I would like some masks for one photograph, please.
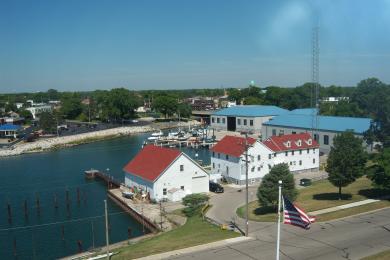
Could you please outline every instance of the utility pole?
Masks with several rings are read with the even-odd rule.
[[[248,219],[249,215],[248,200],[249,202],[248,187],[248,151],[249,147],[248,140],[248,132],[245,132],[245,167],[246,185],[246,195],[245,193],[246,199],[246,221],[245,226],[246,224],[245,231],[245,236],[248,236],[249,234],[249,221]]]
[[[106,251],[107,257],[106,255],[107,260],[109,260],[110,256],[109,255],[109,241],[108,224],[108,217],[107,204],[107,200],[104,200],[105,208],[105,221],[106,237]]]

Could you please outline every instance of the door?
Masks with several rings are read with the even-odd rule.
[[[230,131],[236,131],[236,117],[227,117],[227,130]]]

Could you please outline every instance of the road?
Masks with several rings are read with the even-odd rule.
[[[357,259],[383,251],[390,249],[390,208],[374,212],[323,223],[315,223],[310,230],[305,230],[289,225],[282,225],[281,238],[281,259]],[[224,246],[209,249],[197,252],[170,257],[170,259],[190,260],[205,259],[221,260],[236,259],[275,259],[276,223],[256,223],[250,222],[250,227],[252,240]]]

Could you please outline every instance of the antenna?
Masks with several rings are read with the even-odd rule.
[[[311,93],[311,107],[315,109],[314,110],[312,116],[312,134],[314,138],[314,132],[316,132],[318,128],[318,123],[319,117],[318,119],[319,109],[319,27],[318,25],[314,27],[313,26],[312,35],[312,85],[313,85]]]

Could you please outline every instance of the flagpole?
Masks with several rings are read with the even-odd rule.
[[[279,260],[280,242],[280,229],[281,211],[281,201],[282,197],[281,193],[282,185],[282,180],[279,180],[278,183],[279,184],[278,189],[278,218],[277,235],[277,243],[276,256],[276,260]]]

